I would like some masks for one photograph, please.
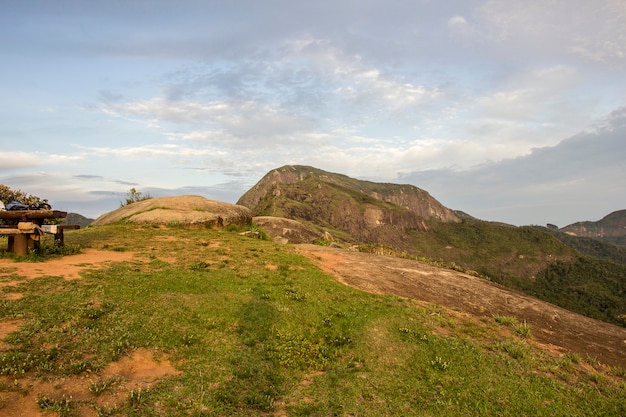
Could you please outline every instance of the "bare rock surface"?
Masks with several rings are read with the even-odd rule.
[[[268,216],[259,216],[253,218],[253,222],[263,229],[272,239],[272,240],[283,243],[312,243],[321,237],[319,234],[311,230],[301,223],[295,220],[284,218]]]
[[[532,327],[532,340],[544,346],[549,346],[558,353],[574,352],[584,357],[589,356],[611,366],[626,367],[626,329],[580,315],[513,290],[504,288],[481,278],[411,260],[312,245],[299,245],[298,250],[316,263],[323,270],[334,275],[340,282],[368,292],[383,294],[391,294],[437,304],[447,308],[480,317],[490,317],[498,315],[513,316],[520,322],[525,322]]]
[[[199,226],[204,225],[214,227],[223,227],[231,224],[242,225],[250,223],[252,219],[251,211],[245,207],[224,202],[207,199],[201,196],[192,195],[184,196],[161,197],[135,202],[103,215],[96,219],[91,225],[103,225],[115,223],[123,220],[129,222],[147,224],[177,224],[193,226]]]

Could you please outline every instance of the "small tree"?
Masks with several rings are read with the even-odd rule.
[[[125,196],[125,200],[120,202],[120,207],[125,207],[123,206],[129,205],[133,203],[153,198],[152,194],[139,192],[133,187],[127,192]]]
[[[32,195],[30,195],[20,190],[13,190],[9,187],[5,185],[0,184],[0,199],[5,205],[15,201],[27,206],[40,207],[49,207],[48,199],[42,199],[39,197]]]

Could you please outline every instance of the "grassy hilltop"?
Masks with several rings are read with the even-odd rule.
[[[626,370],[602,365],[594,358],[571,354],[557,355],[533,342],[532,328],[512,317],[473,317],[436,306],[393,296],[369,294],[347,287],[322,271],[292,246],[244,237],[234,231],[116,224],[69,232],[65,243],[82,250],[129,254],[129,260],[100,265],[86,265],[80,279],[68,280],[56,275],[28,279],[5,265],[0,276],[0,323],[20,322],[19,329],[8,334],[0,345],[0,415],[25,398],[42,411],[53,411],[62,416],[82,415],[113,416],[424,416],[490,415],[609,416],[626,415]],[[176,371],[150,382],[132,380],[127,372],[112,377],[107,371],[112,363],[146,351],[157,361],[171,363]]]

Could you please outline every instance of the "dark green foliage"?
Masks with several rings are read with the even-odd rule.
[[[610,261],[622,261],[626,252],[620,247],[589,238],[572,237],[560,232],[534,226],[518,227],[480,221],[466,221],[460,224],[435,222],[431,221],[429,233],[413,233],[414,250],[433,259],[440,259],[449,264],[456,264],[467,270],[474,270],[496,282],[522,291],[575,312],[625,327],[626,301],[626,267]],[[601,258],[596,260],[580,254]]]
[[[461,223],[444,223],[431,220],[428,224],[429,231],[424,233],[415,232],[410,235],[412,247],[408,252],[413,255],[439,259],[447,263],[455,263],[467,270],[474,270],[495,281],[505,283],[509,277],[530,278],[546,267],[551,262],[557,259],[573,259],[578,253],[549,234],[531,227],[518,227],[481,221],[465,221]]]
[[[555,262],[539,273],[534,282],[519,280],[518,284],[521,289],[530,294],[551,302],[569,310],[594,318],[626,327],[626,266],[615,264],[600,260],[579,257],[574,262]]]

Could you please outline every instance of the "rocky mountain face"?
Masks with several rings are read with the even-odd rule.
[[[410,185],[385,184],[358,180],[339,174],[332,173],[306,166],[284,166],[270,172],[251,189],[240,198],[237,204],[250,208],[255,216],[273,216],[294,219],[320,231],[329,231],[341,239],[349,241],[372,242],[401,246],[407,231],[414,230],[423,231],[427,230],[427,220],[435,219],[444,222],[461,222],[459,216],[453,211],[445,207],[425,191]]]
[[[620,210],[612,213],[597,221],[584,221],[571,224],[560,229],[562,231],[573,236],[586,237],[590,237],[607,241],[615,244],[626,245],[626,210]]]

